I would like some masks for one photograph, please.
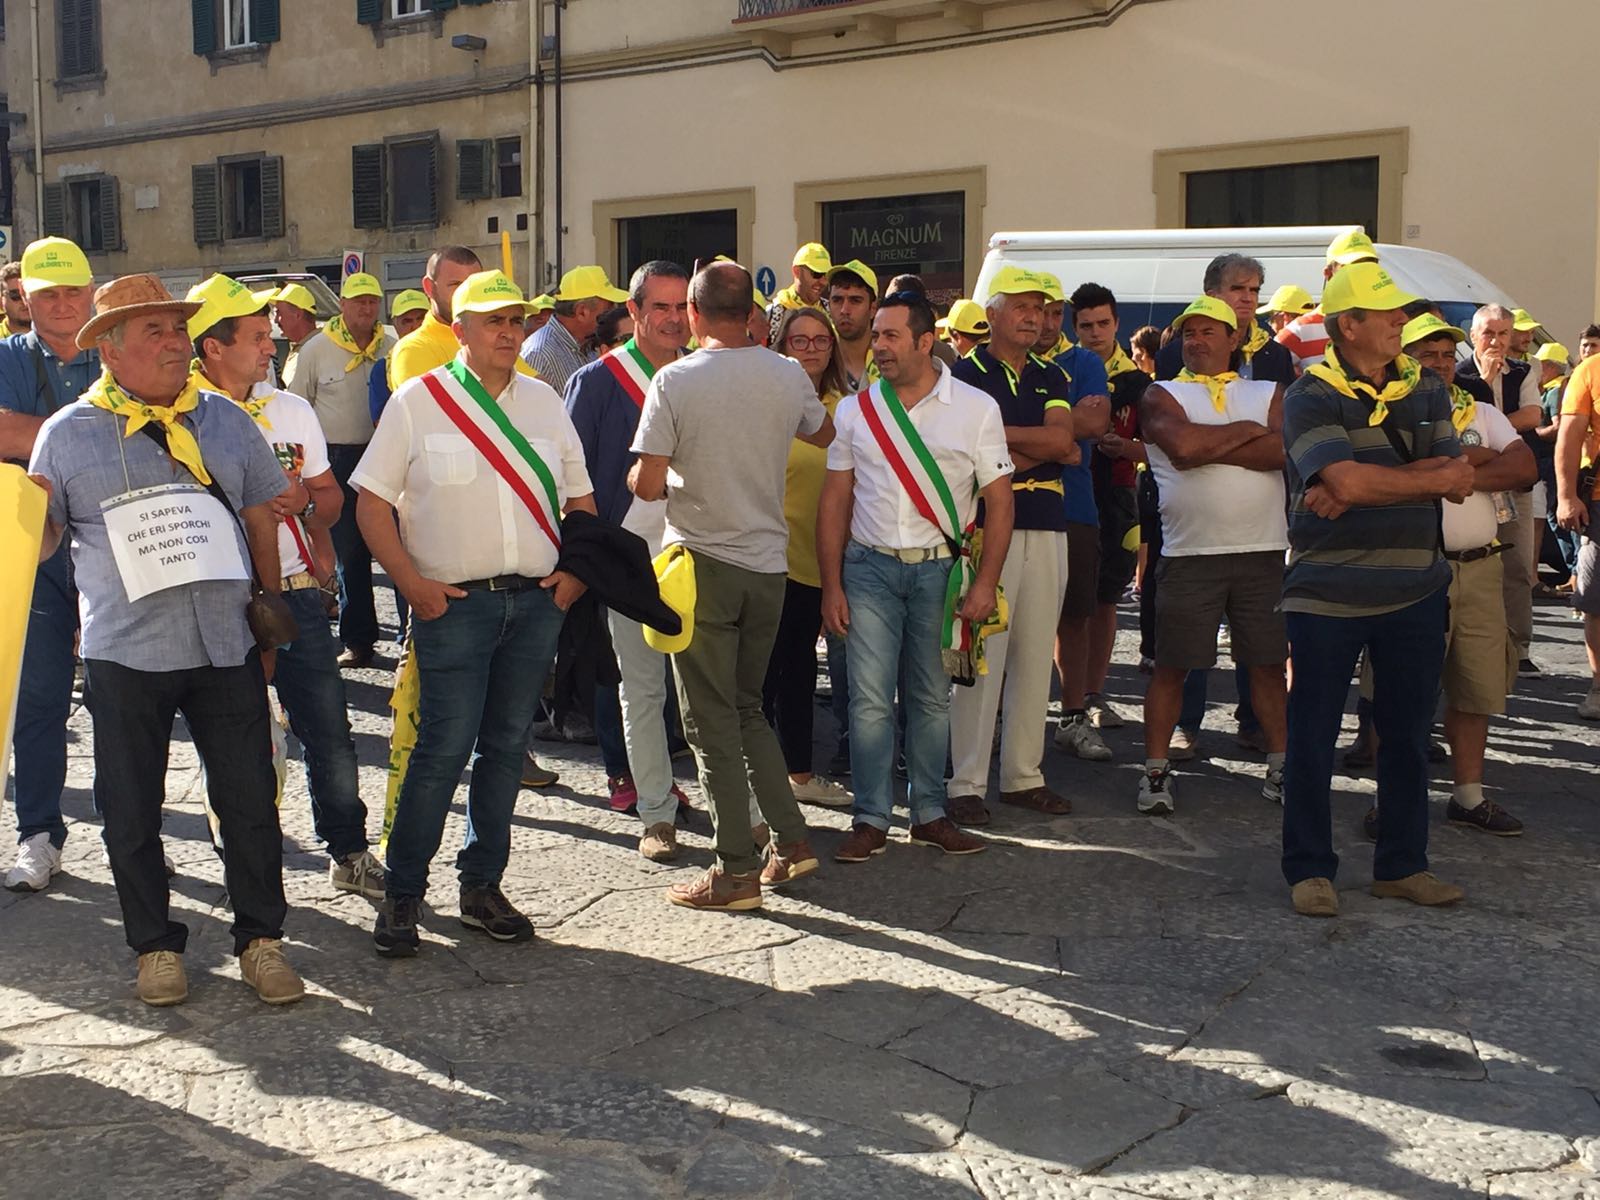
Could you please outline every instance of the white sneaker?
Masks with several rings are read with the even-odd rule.
[[[330,863],[330,882],[336,890],[356,893],[373,900],[383,900],[385,896],[386,872],[382,863],[368,850],[364,850],[343,860]]]
[[[1170,771],[1146,771],[1141,775],[1137,804],[1139,812],[1148,815],[1171,815],[1175,810],[1175,783]]]
[[[1062,721],[1054,736],[1055,745],[1066,752],[1088,761],[1110,761],[1114,753],[1096,730],[1081,715]]]
[[[1198,735],[1177,725],[1170,736],[1167,756],[1169,760],[1175,762],[1192,760],[1197,754]]]
[[[813,774],[810,779],[802,783],[792,783],[792,789],[796,801],[830,807],[850,807],[854,800],[853,793],[838,782],[821,775]]]
[[[1577,707],[1577,714],[1581,719],[1593,721],[1600,721],[1600,682],[1596,682],[1591,688],[1587,696]]]
[[[170,856],[163,851],[163,861],[165,873],[168,879],[174,878],[177,873],[175,865]],[[111,864],[109,853],[103,846],[101,853],[101,864],[109,870]]]
[[[1102,730],[1124,727],[1125,721],[1112,704],[1097,694],[1086,699],[1086,714],[1088,721],[1094,728]]]
[[[61,871],[62,851],[53,845],[46,831],[31,836],[20,843],[15,864],[6,875],[5,889],[15,892],[39,892],[47,887],[52,876]]]
[[[1263,797],[1271,802],[1282,805],[1284,801],[1283,781],[1284,773],[1282,768],[1268,769],[1263,783],[1262,790]]]

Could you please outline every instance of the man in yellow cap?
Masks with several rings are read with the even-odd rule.
[[[527,734],[567,609],[584,587],[557,567],[563,513],[596,511],[581,442],[554,389],[514,370],[527,306],[520,289],[499,270],[470,274],[452,297],[453,327],[463,349],[454,360],[400,386],[352,478],[359,491],[358,520],[376,556],[412,607],[411,650],[418,667],[421,722],[399,795],[388,845],[387,896],[372,935],[379,954],[392,957],[416,955],[428,875],[461,773],[472,759],[465,844],[458,856],[461,924],[501,941],[527,941],[534,929],[499,889],[510,850],[510,825]]]
[[[871,268],[858,259],[830,267],[826,279],[827,310],[838,338],[838,347],[845,367],[847,388],[851,391],[858,391],[878,378],[872,355],[872,322],[879,298],[877,276]]]
[[[1372,893],[1427,905],[1454,904],[1465,893],[1428,873],[1428,747],[1443,664],[1450,566],[1438,544],[1442,501],[1462,502],[1474,492],[1474,468],[1464,457],[1452,420],[1452,397],[1444,382],[1401,351],[1406,305],[1414,302],[1376,262],[1356,262],[1333,274],[1322,298],[1329,348],[1285,393],[1283,427],[1290,498],[1289,557],[1282,603],[1294,656],[1294,687],[1288,713],[1282,868],[1297,913],[1330,918],[1339,912],[1329,799],[1335,747],[1356,660],[1364,648],[1374,673],[1379,826]]]
[[[573,268],[564,274],[553,297],[555,301],[551,319],[522,344],[521,356],[541,378],[559,393],[563,393],[571,376],[594,358],[585,348],[585,342],[593,335],[601,315],[613,306],[626,302],[628,293],[612,285],[602,267],[589,265]]]
[[[451,297],[466,278],[483,269],[479,256],[469,247],[452,244],[439,247],[429,255],[421,288],[430,307],[417,329],[401,337],[389,355],[386,376],[392,393],[405,383],[449,362],[459,351],[460,345],[452,329]]]
[[[1510,341],[1509,356],[1520,361],[1527,361],[1535,332],[1540,328],[1540,323],[1524,308],[1513,308],[1513,330]]]
[[[0,338],[26,333],[32,328],[32,317],[21,282],[21,262],[7,262],[0,270],[0,307],[3,307],[4,317],[0,321]]]
[[[1038,331],[1038,339],[1033,352],[1048,362],[1053,362],[1058,356],[1071,349],[1075,342],[1064,331],[1066,320],[1066,299],[1065,290],[1059,277],[1051,272],[1042,271],[1037,273],[1045,283],[1047,299]]]
[[[304,399],[272,385],[268,378],[274,350],[268,306],[275,293],[256,292],[225,276],[215,274],[190,290],[185,299],[204,306],[186,322],[197,360],[197,382],[202,389],[226,396],[250,417],[288,475],[290,488],[269,503],[278,523],[278,552],[281,592],[300,629],[297,637],[277,653],[272,683],[303,751],[315,829],[330,854],[330,882],[335,889],[383,899],[383,867],[367,848],[366,809],[359,798],[356,754],[348,714],[345,688],[337,662],[338,647],[327,622],[312,536],[335,525],[344,496],[328,462],[326,443],[314,412]]]
[[[1293,284],[1285,284],[1278,287],[1268,301],[1257,309],[1257,315],[1266,316],[1271,331],[1275,336],[1294,320],[1316,309],[1315,299],[1305,289]]]
[[[374,369],[369,376],[368,395],[369,412],[375,426],[393,390],[388,377],[389,361],[402,341],[421,326],[430,310],[430,301],[422,290],[406,289],[396,295],[390,304],[390,322],[395,331],[396,341],[385,360]],[[403,629],[403,618],[400,623]]]
[[[1176,377],[1149,385],[1140,402],[1140,429],[1158,491],[1163,540],[1158,567],[1161,583],[1155,606],[1154,666],[1145,698],[1145,772],[1139,783],[1138,810],[1147,814],[1170,815],[1176,806],[1167,742],[1178,724],[1186,676],[1215,666],[1218,627],[1226,616],[1234,661],[1249,672],[1251,695],[1268,757],[1262,794],[1274,803],[1283,800],[1287,639],[1280,604],[1286,543],[1283,481],[1282,384],[1242,378],[1235,369],[1239,316],[1227,301],[1207,294],[1194,301],[1172,322],[1186,364]]]
[[[1550,341],[1542,344],[1532,356],[1530,367],[1538,373],[1541,393],[1541,413],[1539,423],[1524,439],[1531,448],[1538,467],[1538,482],[1534,489],[1536,516],[1534,529],[1535,545],[1533,557],[1536,578],[1532,594],[1546,599],[1561,598],[1570,591],[1570,578],[1562,585],[1552,587],[1537,579],[1537,568],[1544,561],[1544,540],[1547,531],[1553,536],[1570,576],[1574,562],[1569,556],[1555,514],[1555,496],[1554,447],[1559,428],[1560,404],[1570,369],[1568,348],[1558,342]]]
[[[80,347],[98,347],[106,371],[82,398],[60,410],[41,428],[28,470],[50,494],[44,555],[70,535],[73,570],[82,601],[85,686],[93,727],[97,801],[128,943],[139,955],[138,996],[152,1007],[182,1003],[189,991],[182,963],[188,928],[172,919],[161,847],[165,779],[174,712],[182,712],[203,764],[224,847],[224,881],[234,911],[233,944],[244,980],[269,1005],[300,1000],[304,987],[281,953],[286,908],[266,687],[273,647],[263,647],[245,619],[253,577],[265,594],[280,590],[277,521],[272,504],[289,486],[281,465],[245,411],[222,396],[204,391],[189,373],[192,348],[185,324],[201,305],[174,300],[155,276],[139,275],[114,280],[95,293],[94,314],[77,336]]]
[[[1223,300],[1234,311],[1237,323],[1236,343],[1239,359],[1237,369],[1241,379],[1274,382],[1287,386],[1295,377],[1295,368],[1289,352],[1275,341],[1256,319],[1260,293],[1265,281],[1265,268],[1259,260],[1240,253],[1226,253],[1209,260],[1202,279],[1202,294]],[[1184,366],[1181,339],[1175,336],[1157,355],[1156,380],[1173,379]]]
[[[777,327],[785,311],[796,308],[822,305],[828,275],[833,266],[830,254],[821,243],[809,242],[798,248],[792,260],[793,282],[776,293],[765,307],[769,328],[768,341],[776,336]]]
[[[302,345],[291,388],[310,402],[327,436],[330,464],[344,491],[344,506],[332,532],[338,559],[340,639],[344,648],[338,661],[343,668],[361,669],[372,665],[379,631],[372,589],[371,556],[355,519],[355,493],[348,481],[374,431],[369,402],[369,376],[396,344],[379,323],[383,290],[374,276],[359,272],[345,278],[340,291],[340,313]]]
[[[1276,340],[1289,350],[1297,373],[1322,360],[1328,342],[1322,308],[1314,308],[1292,321],[1277,333]],[[1358,228],[1340,235],[1331,242],[1325,256],[1324,285],[1344,268],[1357,263],[1375,263],[1379,260],[1376,248],[1365,232]]]
[[[551,318],[555,303],[554,298],[546,292],[535,296],[529,301],[530,311],[524,322],[524,338],[530,337],[544,327]]]
[[[288,349],[280,375],[286,387],[295,386],[299,349],[318,329],[316,317],[316,301],[309,289],[303,284],[291,282],[285,284],[274,297],[273,311],[279,327],[288,344]]]
[[[985,310],[973,300],[966,298],[959,298],[952,303],[947,314],[936,322],[936,327],[955,349],[958,357],[964,356],[989,336],[989,324]]]
[[[12,891],[41,891],[60,868],[66,829],[59,806],[67,768],[67,730],[74,673],[74,642],[79,623],[78,598],[71,579],[68,551],[65,545],[38,570],[29,614],[14,731],[16,812],[20,850],[4,884]],[[60,238],[47,238],[26,247],[16,285],[32,302],[33,328],[0,342],[0,457],[19,465],[28,462],[44,419],[78,399],[101,375],[101,362],[94,349],[80,350],[75,337],[92,312],[92,276],[87,258],[75,244]]]

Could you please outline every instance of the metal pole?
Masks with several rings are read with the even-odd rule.
[[[563,133],[562,58],[562,15],[566,0],[555,0],[554,34],[555,42],[554,51],[555,129],[554,133],[555,213],[555,270],[558,278],[564,271]]]
[[[44,233],[44,144],[42,73],[40,42],[40,0],[31,0],[31,34],[33,105],[33,136],[34,156],[36,237],[42,237]]]

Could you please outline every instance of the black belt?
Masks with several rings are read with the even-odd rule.
[[[477,590],[514,592],[537,586],[541,582],[541,578],[529,577],[512,574],[506,574],[488,578],[463,581],[457,583],[452,586],[467,590]]]
[[[1509,544],[1497,542],[1492,544],[1460,551],[1445,551],[1444,556],[1447,560],[1463,563],[1477,561],[1503,552]]]

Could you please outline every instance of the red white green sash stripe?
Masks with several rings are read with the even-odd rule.
[[[858,394],[858,403],[868,429],[918,512],[942,533],[954,552],[947,586],[941,632],[941,650],[971,652],[975,636],[970,623],[956,618],[957,607],[977,575],[972,553],[974,524],[962,526],[951,490],[936,462],[889,382],[885,380]]]
[[[556,484],[548,466],[466,365],[458,359],[422,376],[424,385],[442,410],[520,500],[555,547],[560,550],[559,523],[560,504]]]
[[[608,352],[601,359],[623,389],[641,410],[645,402],[647,390],[654,373],[654,368],[631,337],[626,343]]]

